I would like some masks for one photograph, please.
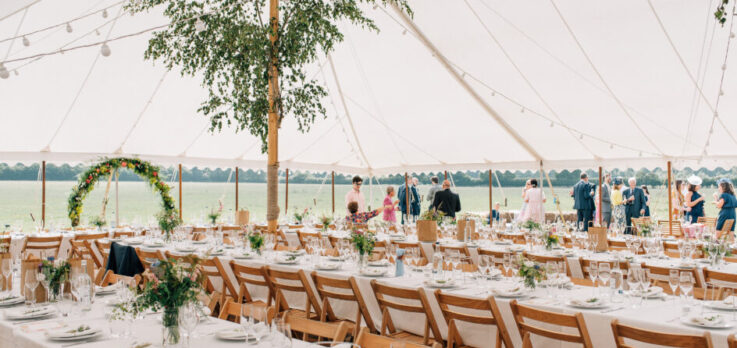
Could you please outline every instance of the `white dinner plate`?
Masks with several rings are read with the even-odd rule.
[[[681,318],[681,323],[689,326],[701,328],[716,329],[726,329],[730,328],[734,326],[730,321],[725,319],[718,314],[706,314],[702,317],[721,317],[721,320],[710,323],[707,321],[696,319],[699,317],[693,316],[685,317]]]
[[[26,302],[24,298],[20,296],[10,296],[0,300],[0,307],[8,307],[23,303]]]
[[[520,287],[516,289],[493,289],[492,288],[491,293],[495,296],[503,298],[520,298],[524,297],[528,295],[528,291],[521,287]]]
[[[102,330],[100,328],[92,327],[88,325],[81,325],[73,327],[67,327],[49,331],[46,332],[46,336],[51,340],[58,341],[72,341],[85,339],[89,339],[98,335],[102,333]]]
[[[370,277],[380,277],[384,276],[387,272],[386,268],[374,268],[366,267],[360,271],[360,275]]]
[[[729,311],[737,311],[737,306],[733,306],[732,304],[726,303],[723,301],[705,301],[704,303],[706,307],[714,309]]]
[[[654,298],[658,298],[663,296],[663,288],[659,287],[651,287],[645,292],[644,297],[649,299]],[[642,297],[643,295],[640,289],[627,292],[631,296],[638,297]]]
[[[568,300],[566,303],[567,305],[575,308],[586,309],[602,309],[607,307],[610,305],[605,301],[600,298],[589,298],[591,299],[579,300]]]
[[[254,257],[254,254],[248,253],[233,253],[232,256],[235,259],[250,259]]]
[[[176,250],[174,251],[180,252],[189,253],[193,252],[197,250],[197,248],[193,247],[178,247],[174,249]]]
[[[386,259],[382,259],[382,260],[375,261],[371,261],[367,263],[368,266],[373,267],[387,267],[391,264]]]
[[[319,264],[315,265],[315,269],[318,270],[336,270],[340,269],[341,265],[340,263],[322,263],[324,264]]]
[[[456,283],[452,280],[424,280],[424,285],[431,288],[444,289],[452,288],[456,286]]]
[[[95,286],[95,295],[106,295],[115,293],[117,291],[117,287],[115,285],[112,285],[104,287],[99,286]]]
[[[11,320],[19,320],[34,319],[41,318],[53,315],[56,313],[55,309],[51,307],[37,307],[33,308],[24,308],[13,310],[9,310],[5,312],[6,319]]]
[[[286,265],[290,265],[297,264],[298,262],[298,258],[297,260],[296,258],[291,260],[287,259],[277,259],[276,262],[278,264]]]
[[[215,336],[219,339],[229,341],[245,341],[246,337],[245,333],[243,329],[238,327],[234,327],[232,328],[226,329],[216,332]]]

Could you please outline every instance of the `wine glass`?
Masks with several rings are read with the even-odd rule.
[[[25,276],[25,286],[28,292],[30,292],[30,297],[26,297],[26,302],[32,306],[35,305],[36,301],[35,291],[39,283],[37,276],[37,271],[34,267],[34,269],[30,269],[26,271]]]
[[[241,314],[240,323],[244,331],[244,334],[246,338],[246,342],[252,345],[254,345],[258,343],[259,338],[256,334],[255,329],[256,320],[254,315],[254,309],[256,306],[249,304],[241,304]]]
[[[638,269],[634,267],[629,267],[627,277],[627,282],[629,290],[630,296],[634,297],[637,293],[638,288],[640,283],[639,280],[639,274]],[[633,300],[632,307],[637,309],[637,304]]]
[[[674,296],[674,300],[675,300],[675,296],[677,296],[677,290],[679,286],[679,280],[680,282],[679,274],[679,270],[675,269],[671,269],[669,272],[669,285],[672,291],[672,295]]]
[[[273,346],[280,347],[284,347],[288,348],[292,346],[292,335],[290,325],[282,319],[274,319],[274,323],[272,325],[272,329],[275,333],[274,341],[271,342]]]
[[[589,275],[592,281],[593,285],[593,289],[594,295],[596,292],[598,273],[598,266],[596,262],[595,261],[591,261],[589,265]]]
[[[505,274],[508,275],[511,268],[511,259],[512,255],[508,254],[504,254],[502,264],[505,271]]]
[[[10,278],[12,275],[12,260],[8,258],[4,259],[2,259],[0,269],[2,273],[3,279],[4,287],[6,291],[11,291],[10,284]]]
[[[679,287],[680,287],[682,295],[684,296],[687,302],[691,302],[688,300],[688,296],[692,289],[693,289],[693,285],[694,281],[690,272],[681,272],[680,275]]]
[[[479,255],[478,265],[477,266],[480,280],[481,279],[486,279],[488,271],[491,266],[492,261],[490,260],[490,256],[488,255]]]
[[[199,321],[199,311],[194,303],[189,303],[179,308],[179,313],[178,322],[181,328],[186,332],[187,340],[187,347],[190,347],[190,340],[192,333],[196,327]]]
[[[647,292],[649,288],[650,284],[650,270],[648,269],[640,269],[639,272],[639,279],[641,290],[641,299],[640,303],[642,304],[642,302],[647,295]]]
[[[610,278],[611,276],[611,265],[608,263],[603,262],[598,264],[598,276],[603,286],[608,287]]]

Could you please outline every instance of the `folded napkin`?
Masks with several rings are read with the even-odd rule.
[[[729,296],[722,301],[722,302],[727,305],[735,305],[737,301],[737,297],[733,296]]]
[[[694,316],[689,318],[689,321],[695,324],[705,326],[717,325],[722,323],[724,319],[719,315],[706,315],[702,316]]]

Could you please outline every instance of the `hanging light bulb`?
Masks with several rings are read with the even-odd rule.
[[[491,96],[492,94],[492,97],[496,95],[495,91],[492,91]]]
[[[0,78],[5,79],[6,79],[9,77],[9,73],[8,71],[2,63],[0,63]]]
[[[722,65],[722,70],[726,70],[727,68],[727,67],[726,63]]]
[[[106,41],[101,47],[101,51],[102,56],[106,57],[110,56],[111,52],[111,50]]]
[[[722,96],[724,95],[724,91],[720,89],[719,95]]]
[[[579,137],[581,140],[584,138],[584,134],[582,132]]]
[[[526,112],[525,111],[525,109],[523,106],[520,111],[522,113]]]
[[[108,17],[108,13],[106,9],[105,8],[102,12],[102,16],[103,18],[107,18]]]
[[[66,26],[66,30],[68,33],[72,33],[73,31],[72,27],[71,27],[70,23],[67,23]]]
[[[95,32],[98,37],[100,34],[99,30],[97,29],[95,29]]]
[[[713,126],[712,126],[709,131],[709,134],[713,134],[714,130]]]
[[[708,147],[710,144],[710,139],[707,139],[705,146]]]
[[[375,11],[378,7],[379,6],[375,4],[373,7],[373,8]]]
[[[206,26],[204,22],[198,17],[195,23],[195,29],[196,33],[199,33],[205,30],[206,28]]]
[[[402,33],[402,35],[406,35],[407,31],[405,28]]]
[[[463,72],[462,74],[462,78],[465,78],[466,76],[466,72]]]
[[[28,37],[23,36],[22,41],[23,45],[27,47],[30,45],[30,41],[26,38]]]
[[[730,38],[735,38],[735,33],[733,32],[730,33]]]
[[[550,127],[553,128],[554,127],[554,123],[552,120],[550,123]]]
[[[614,144],[610,144],[609,148],[610,146],[610,149],[614,149]]]
[[[640,150],[639,155],[639,157],[642,157],[642,153]]]
[[[719,117],[717,110],[716,112],[715,110],[714,115],[715,118]]]
[[[19,74],[18,70],[16,69],[17,70],[13,70],[15,76],[18,76]]]

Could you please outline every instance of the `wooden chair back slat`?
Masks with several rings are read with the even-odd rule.
[[[311,274],[313,282],[318,293],[323,300],[320,316],[321,321],[337,321],[338,319],[334,312],[330,303],[330,299],[355,302],[357,306],[357,311],[352,322],[354,324],[353,337],[358,335],[362,318],[372,332],[376,332],[375,326],[367,306],[361,293],[354,277],[346,279],[340,279],[323,276],[314,271]],[[333,289],[341,289],[345,291],[340,292]]]
[[[270,306],[274,297],[274,291],[270,283],[267,278],[266,266],[256,267],[238,264],[232,259],[229,264],[234,275],[239,285],[239,293],[236,302],[243,303],[249,303],[254,301],[246,285],[249,284],[256,286],[265,287],[268,289],[267,301],[267,305]]]
[[[700,335],[694,335],[667,333],[659,331],[652,331],[621,324],[616,318],[611,324],[616,346],[619,348],[629,348],[634,346],[625,343],[625,338],[633,341],[667,347],[690,348],[709,348],[713,347],[709,332],[705,332]]]
[[[581,313],[577,313],[572,315],[552,312],[538,309],[519,304],[514,299],[510,304],[519,332],[523,339],[523,347],[532,347],[531,340],[531,335],[533,334],[560,341],[578,343],[582,344],[585,348],[592,348],[593,346],[586,326]],[[564,333],[547,329],[527,322],[525,318],[538,322],[543,323],[574,328],[578,330],[577,334]]]
[[[496,341],[497,339],[497,347],[501,347],[502,342],[506,348],[513,348],[511,337],[501,317],[501,313],[494,298],[490,296],[486,299],[475,299],[449,294],[445,294],[439,289],[434,293],[448,327],[448,347],[452,347],[456,345],[460,346],[464,345],[461,333],[458,329],[457,321],[490,326],[495,326],[497,330]],[[491,315],[478,315],[465,313],[454,309],[459,308],[474,310],[485,311]]]
[[[401,341],[392,338],[373,334],[368,330],[370,329],[364,327],[360,332],[355,342],[359,347],[382,348],[391,348]],[[402,345],[406,348],[426,348],[429,346],[406,342],[402,342]],[[431,347],[434,348],[442,348],[441,344],[437,342],[434,342]]]
[[[382,313],[382,325],[379,332],[383,335],[393,334],[397,332],[393,323],[389,309],[405,312],[418,313],[423,313],[425,316],[425,333],[422,338],[424,344],[430,344],[430,339],[429,334],[431,332],[435,341],[442,341],[442,336],[436,322],[427,298],[423,289],[405,289],[379,283],[376,279],[371,281],[371,285]],[[411,300],[419,304],[414,305],[399,303],[387,297]]]
[[[25,240],[23,245],[21,254],[24,259],[28,258],[28,256],[32,254],[30,251],[49,252],[53,255],[46,255],[47,257],[50,256],[57,258],[62,241],[63,237],[61,236],[39,237],[27,236]]]
[[[329,338],[332,343],[343,343],[350,329],[348,322],[331,323],[314,320],[306,318],[300,315],[290,315],[290,312],[286,312],[283,317],[285,322],[290,325],[290,329],[293,333],[297,332],[302,334],[302,340],[306,341],[308,335],[317,337],[317,341],[323,341],[322,338]]]

